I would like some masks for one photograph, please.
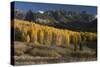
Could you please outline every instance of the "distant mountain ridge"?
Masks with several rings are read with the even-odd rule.
[[[84,11],[81,13],[73,11],[58,10],[54,10],[40,11],[34,12],[30,10],[27,12],[26,13],[19,10],[15,10],[14,13],[15,13],[15,17],[13,18],[18,19],[30,21],[36,21],[34,22],[39,24],[51,26],[58,28],[67,29],[78,31],[84,31],[97,32],[97,29],[96,31],[97,27],[97,20],[96,16],[93,15],[88,13],[85,11]]]

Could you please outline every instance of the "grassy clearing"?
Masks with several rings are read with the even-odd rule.
[[[44,48],[35,47],[31,47],[31,48],[24,43],[26,42],[22,43],[24,42],[15,42],[15,48],[16,46],[15,54],[14,59],[15,57],[15,63],[16,61],[18,65],[19,62],[19,65],[21,61],[22,63],[26,62],[24,63],[33,62],[34,64],[37,63],[41,63],[39,62],[44,63],[42,62],[47,63],[48,63],[50,60],[52,64],[53,60],[58,60],[54,62],[59,62],[63,61],[64,62],[71,61],[75,61],[76,59],[76,61],[80,60],[81,62],[81,60],[86,61],[90,60],[91,58],[91,60],[95,58],[96,60],[96,52],[91,50],[92,49],[87,48],[86,47],[84,51],[74,51],[70,48],[71,49],[67,48],[57,47],[53,48],[49,48],[45,47],[46,48],[42,47]],[[41,60],[40,62],[38,61]]]

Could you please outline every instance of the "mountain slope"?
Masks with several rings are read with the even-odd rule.
[[[67,29],[75,31],[80,31],[93,32],[97,32],[96,28],[97,30],[97,20],[96,22],[97,18],[94,17],[96,16],[91,14],[84,12],[86,13],[81,13],[73,11],[69,11],[59,10],[52,10],[42,11],[42,14],[39,10],[39,12],[33,12],[30,10],[25,14],[27,15],[23,14],[21,14],[19,15],[24,15],[24,16],[22,20],[32,21],[39,24],[46,25],[54,27],[63,29]],[[15,16],[16,16],[15,19],[19,19],[17,18],[21,16],[17,15],[16,14],[19,14],[18,11],[16,12],[18,13],[15,13]]]

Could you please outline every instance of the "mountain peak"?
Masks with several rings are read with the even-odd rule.
[[[41,10],[37,11],[42,14],[45,12]]]

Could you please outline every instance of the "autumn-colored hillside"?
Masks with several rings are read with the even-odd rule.
[[[41,25],[34,22],[31,22],[20,20],[15,19],[13,23],[12,21],[11,29],[14,30],[14,41],[12,41],[13,43],[11,45],[14,52],[14,56],[13,54],[12,58],[15,59],[15,63],[16,65],[27,64],[25,63],[29,64],[44,63],[51,63],[64,62],[81,61],[85,61],[96,60],[97,54],[97,48],[96,50],[97,44],[97,35],[96,33],[88,32],[77,32],[65,29],[60,29],[52,27]]]
[[[65,29],[67,30],[63,29],[59,29],[52,27],[42,25],[38,24],[34,23],[36,22],[31,22],[20,20],[16,20],[15,18],[14,23],[14,25],[15,39],[13,40],[18,41],[27,42],[36,43],[36,45],[40,46],[44,45],[45,46],[51,46],[51,45],[55,46],[59,46],[66,47],[72,44],[76,45],[74,46],[79,45],[85,43],[85,44],[91,42],[96,42],[97,38],[97,34],[96,33],[88,32],[78,32],[72,31]]]

